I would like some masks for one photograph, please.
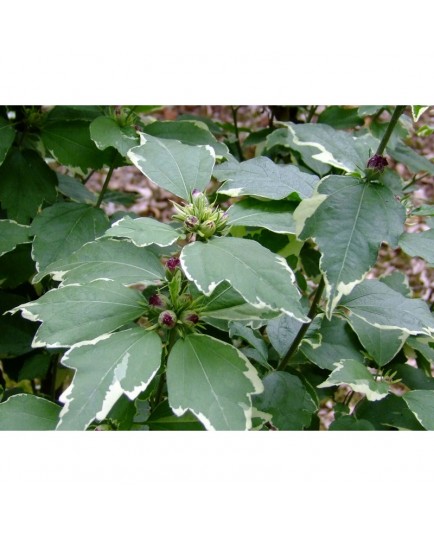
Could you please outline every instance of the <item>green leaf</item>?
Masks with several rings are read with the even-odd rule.
[[[309,147],[314,150],[311,157],[323,163],[348,172],[360,172],[365,169],[370,153],[374,153],[377,148],[378,142],[374,137],[369,134],[355,138],[349,133],[336,130],[328,125],[315,123],[303,124],[283,123],[292,135],[295,146],[302,147]]]
[[[0,256],[6,253],[15,249],[18,244],[26,243],[32,241],[29,237],[29,226],[18,224],[17,222],[10,220],[0,220]]]
[[[392,373],[396,373],[394,377],[400,380],[400,382],[412,390],[434,390],[434,378],[427,376],[424,371],[419,368],[416,368],[410,365],[402,363],[397,364],[392,366],[388,374]]]
[[[194,282],[198,289],[207,296],[211,295],[216,286],[223,281],[228,281],[237,292],[249,303],[255,307],[283,312],[304,322],[308,321],[299,302],[300,296],[295,284],[295,276],[283,257],[272,253],[255,241],[228,237],[214,238],[207,243],[197,242],[190,244],[183,248],[180,258],[183,270],[189,280]]]
[[[99,116],[105,113],[104,106],[74,105],[69,106],[61,105],[57,105],[50,110],[47,115],[46,120],[50,122],[65,121],[83,121],[90,122]]]
[[[128,152],[128,156],[141,172],[157,185],[182,198],[190,200],[193,189],[203,191],[210,181],[215,159],[214,150],[209,146],[191,146],[183,144],[176,140],[162,140],[146,134],[140,134],[141,144]]]
[[[64,175],[57,173],[58,182],[58,186],[57,188],[60,193],[69,198],[69,199],[78,203],[84,203],[88,204],[95,205],[97,200],[97,197],[95,193],[87,189],[85,185],[79,181],[80,180],[70,176]]]
[[[185,144],[194,146],[205,145],[211,146],[214,150],[217,157],[227,157],[229,154],[229,149],[225,144],[217,141],[204,122],[196,120],[179,120],[175,121],[156,121],[149,124],[142,128],[142,132],[161,139],[166,139],[177,140]]]
[[[320,344],[310,344],[304,340],[300,348],[301,353],[310,361],[322,369],[334,370],[336,362],[345,359],[349,359],[355,362],[362,362],[363,358],[357,338],[352,331],[345,320],[335,315],[329,320],[322,315],[318,315],[321,322],[318,332],[320,336]]]
[[[126,157],[128,151],[139,144],[139,137],[134,128],[120,125],[112,118],[107,116],[99,116],[90,124],[90,136],[100,150],[104,150],[110,147],[114,147],[122,156]]]
[[[312,157],[318,152],[316,148],[306,145],[301,145],[295,142],[295,134],[287,128],[280,128],[275,130],[267,136],[266,148],[270,151],[276,148],[282,147],[298,154],[300,154],[301,158],[305,165],[309,167],[313,172],[322,177],[330,171],[331,167]]]
[[[335,364],[335,368],[325,382],[320,383],[317,388],[323,388],[344,385],[349,385],[353,391],[366,395],[366,398],[370,401],[380,400],[388,395],[389,387],[387,383],[377,382],[367,368],[361,363],[351,359],[343,359]]]
[[[132,219],[129,215],[113,223],[111,228],[106,231],[105,236],[110,236],[114,237],[127,238],[134,244],[139,247],[147,246],[152,244],[156,244],[161,247],[169,246],[177,241],[181,236],[177,230],[170,226],[152,218],[143,217]]]
[[[412,297],[412,291],[410,286],[406,275],[398,271],[396,271],[386,275],[380,276],[379,280],[393,290],[399,293],[405,297]]]
[[[340,305],[344,307],[350,319],[352,314],[381,329],[394,330],[399,329],[411,335],[424,334],[430,336],[434,331],[434,319],[427,305],[423,300],[406,298],[382,282],[373,280],[367,280],[355,287],[350,295],[343,298]]]
[[[131,400],[135,399],[139,394],[145,390],[157,372],[161,364],[162,345],[160,337],[154,332],[150,332],[137,327],[102,337],[93,344],[81,345],[71,348],[62,359],[62,364],[76,370],[72,383],[62,394],[60,400],[65,404],[60,414],[60,419],[57,430],[85,430],[94,419],[103,420],[119,398],[124,394]]]
[[[235,321],[256,320],[264,318],[272,318],[280,314],[279,312],[272,312],[257,308],[247,303],[244,299],[228,282],[224,281],[217,286],[210,296],[205,296],[201,295],[201,299],[200,304],[204,309],[201,316],[205,321],[212,319],[231,320]],[[191,291],[198,293],[194,286]]]
[[[358,108],[350,108],[339,106],[329,106],[318,116],[318,123],[328,124],[336,129],[348,129],[363,125],[364,121],[360,117]]]
[[[227,223],[233,226],[258,227],[266,228],[273,232],[281,234],[295,234],[295,225],[292,216],[296,206],[294,203],[285,201],[272,201],[264,202],[252,199],[246,199],[232,205],[227,212],[228,216]]]
[[[36,271],[35,264],[31,256],[31,244],[19,244],[14,250],[7,253],[1,257],[0,268],[0,287],[5,288],[16,288],[17,286],[30,280]]]
[[[402,142],[398,142],[394,148],[388,148],[387,151],[395,160],[406,165],[410,171],[414,173],[427,172],[433,175],[434,173],[434,164],[429,160]]]
[[[41,353],[34,354],[26,357],[24,363],[19,372],[18,377],[18,382],[25,380],[42,379],[46,378],[48,372],[52,363],[52,356],[48,353]],[[57,381],[60,378],[56,378]]]
[[[302,172],[294,165],[278,165],[266,157],[258,157],[240,163],[235,161],[225,162],[214,169],[213,175],[217,180],[226,182],[219,188],[218,193],[236,197],[243,195],[249,195],[265,199],[280,200],[284,199],[291,195],[297,199],[310,198],[318,181],[317,176]]]
[[[426,430],[434,431],[434,414],[433,410],[434,404],[434,390],[413,390],[403,395],[402,397],[411,411]]]
[[[8,152],[15,138],[16,132],[14,128],[10,124],[7,120],[0,116],[0,166],[5,159]]]
[[[374,431],[375,429],[374,425],[368,421],[363,419],[357,420],[353,416],[343,416],[339,418],[332,422],[329,428],[330,431]]]
[[[165,271],[159,259],[149,250],[142,248],[138,248],[129,242],[106,239],[87,243],[76,252],[51,264],[34,278],[35,283],[39,281],[48,274],[52,274],[53,280],[62,281],[62,286],[73,284],[85,284],[98,279],[112,280],[127,286],[135,284],[152,285],[159,285],[165,277]]]
[[[247,342],[254,348],[255,348],[261,357],[261,362],[267,366],[268,353],[267,346],[263,338],[256,333],[253,329],[239,322],[229,322],[229,336],[233,339],[239,337],[243,339]]]
[[[84,175],[88,169],[100,169],[107,161],[109,157],[108,153],[100,151],[90,137],[89,124],[87,121],[78,120],[72,121],[58,120],[60,121],[46,122],[42,131],[41,138],[46,148],[58,162],[63,165],[78,168]]]
[[[424,204],[414,209],[411,213],[412,215],[423,216],[433,217],[434,215],[434,205],[433,205]]]
[[[57,178],[55,173],[36,152],[28,150],[20,151],[12,148],[8,154],[3,164],[0,168],[0,199],[2,208],[6,210],[9,218],[25,225],[35,216],[43,202],[53,203],[57,195],[56,187],[57,183]]]
[[[171,409],[167,400],[165,400],[157,406],[150,416],[146,423],[151,431],[200,431],[205,430],[204,426],[197,419],[193,414],[188,411],[183,415],[179,417],[176,416]]]
[[[414,122],[417,122],[425,111],[429,109],[429,106],[413,105],[411,107],[411,111]]]
[[[397,247],[398,240],[402,232],[405,219],[405,208],[395,200],[392,192],[382,185],[368,182],[363,182],[354,177],[332,175],[322,180],[312,198],[301,203],[294,212],[298,239],[314,238],[321,252],[320,268],[324,275],[326,285],[325,289],[328,302],[326,312],[329,319],[342,296],[348,295],[355,286],[362,281],[376,261],[380,246],[383,241],[388,242],[392,248]]]
[[[66,257],[86,243],[102,235],[109,225],[108,219],[103,211],[85,204],[67,203],[61,202],[46,208],[35,217],[31,227],[31,232],[34,236],[32,255],[37,264],[38,271],[44,270],[51,263]]]
[[[37,327],[31,322],[20,317],[3,314],[7,311],[25,302],[25,298],[21,296],[0,291],[0,358],[11,356],[17,356],[31,351],[31,343]]]
[[[45,399],[28,394],[18,394],[10,397],[4,402],[0,404],[0,431],[39,431],[54,430],[58,420],[58,416],[61,408],[57,405]]]
[[[302,382],[297,376],[284,372],[271,372],[263,379],[264,387],[264,393],[254,397],[254,403],[256,408],[272,415],[272,422],[274,426],[280,430],[302,430],[310,425],[312,414],[318,409],[313,399]]]
[[[260,393],[263,387],[255,369],[243,355],[235,347],[207,335],[193,334],[177,341],[169,355],[167,369],[167,384],[169,396],[169,404],[176,415],[181,417],[188,409],[201,421],[208,430],[249,430],[252,425],[252,410],[251,395]]]
[[[379,112],[385,106],[381,105],[363,105],[365,106],[360,106],[358,109],[358,113],[360,117],[372,116]]]
[[[67,347],[82,341],[93,341],[99,337],[116,330],[141,316],[144,312],[146,305],[144,298],[136,291],[125,287],[116,282],[98,280],[85,285],[72,285],[50,290],[36,301],[27,303],[14,308],[9,312],[14,313],[21,310],[23,317],[29,320],[42,322],[34,338],[33,347]]]
[[[367,351],[369,356],[373,358],[379,367],[382,367],[391,361],[403,346],[408,335],[401,330],[386,330],[373,326],[357,316],[351,315],[348,320],[351,326],[357,335],[361,343]]]
[[[408,408],[402,397],[399,397],[390,393],[387,397],[379,401],[371,402],[364,401],[357,406],[357,418],[367,420],[373,424],[377,430],[388,430],[392,429],[405,430],[421,430],[423,429],[413,414]]]
[[[417,233],[409,233],[407,232],[403,233],[399,241],[399,248],[400,246],[407,255],[414,257],[420,257],[426,260],[430,264],[434,264],[434,228],[429,230]]]

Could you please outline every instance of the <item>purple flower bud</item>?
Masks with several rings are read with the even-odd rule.
[[[158,309],[164,309],[167,307],[168,303],[166,296],[158,294],[154,294],[149,297],[148,302],[151,307]]]
[[[372,168],[380,172],[382,172],[384,168],[388,166],[388,162],[386,158],[380,155],[376,154],[375,153],[368,161],[367,166],[368,168]]]
[[[177,321],[177,317],[175,313],[174,312],[169,310],[165,310],[159,315],[158,322],[160,326],[169,329],[171,329],[175,327]]]
[[[179,258],[176,257],[172,257],[168,259],[165,264],[167,269],[172,272],[176,270],[180,265],[180,261]]]
[[[182,313],[181,318],[182,323],[188,327],[194,327],[199,321],[199,317],[195,311],[187,310]]]
[[[196,216],[192,215],[189,216],[188,215],[184,222],[184,226],[189,230],[192,231],[196,230],[196,229],[199,224],[199,220]]]
[[[198,197],[202,195],[202,192],[198,189],[194,188],[196,189],[193,189],[192,193],[192,197],[193,199]]]

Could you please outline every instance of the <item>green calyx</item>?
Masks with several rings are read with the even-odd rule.
[[[173,215],[173,219],[183,223],[184,229],[187,233],[195,234],[199,238],[207,239],[217,234],[222,234],[226,227],[227,223],[227,214],[222,210],[209,203],[204,193],[194,190],[191,197],[192,201],[186,205],[182,206],[172,201],[176,213]]]

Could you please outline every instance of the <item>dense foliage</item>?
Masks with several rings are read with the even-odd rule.
[[[277,120],[278,109],[271,109],[269,127],[240,134],[235,107],[232,124],[190,115],[171,121],[156,120],[153,106],[65,106],[45,107],[5,106],[0,109],[0,430],[317,430],[329,426],[321,421],[326,406],[333,414],[330,430],[434,430],[434,318],[428,303],[414,296],[404,274],[396,271],[382,278],[371,277],[382,243],[434,263],[433,206],[412,206],[411,193],[422,174],[434,175],[434,165],[405,142],[426,106],[326,107],[313,123],[315,108],[292,107],[290,117]],[[173,216],[169,223],[123,210],[108,216],[101,206],[115,194],[108,188],[114,169],[133,164],[151,181],[173,195]],[[96,170],[108,170],[100,193],[88,189],[88,177]],[[405,181],[390,164],[402,163],[414,176]],[[409,233],[406,224],[417,217],[427,229]]]

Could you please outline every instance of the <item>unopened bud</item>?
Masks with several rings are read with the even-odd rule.
[[[216,225],[214,221],[209,220],[205,222],[199,227],[199,232],[203,237],[208,238],[215,234],[216,229]]]
[[[196,230],[199,224],[199,220],[196,216],[192,215],[189,215],[184,221],[184,225],[187,230],[192,231]]]
[[[175,327],[177,321],[177,317],[175,313],[173,311],[169,310],[165,310],[159,315],[158,322],[160,326],[169,329],[171,329]]]
[[[169,301],[166,296],[165,296],[161,294],[154,294],[149,297],[148,302],[150,306],[156,309],[164,309],[168,307]]]
[[[176,270],[180,265],[180,261],[178,257],[172,257],[168,259],[165,264],[167,269],[172,272]]]
[[[186,326],[191,328],[195,326],[199,321],[199,317],[197,313],[195,311],[187,310],[182,313],[181,318],[182,323]]]
[[[380,155],[376,154],[375,153],[368,161],[367,166],[368,168],[372,168],[380,172],[382,172],[384,168],[388,166],[388,162],[386,158]]]

